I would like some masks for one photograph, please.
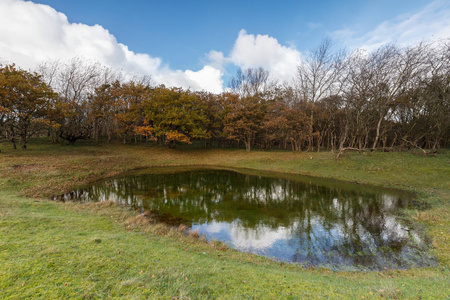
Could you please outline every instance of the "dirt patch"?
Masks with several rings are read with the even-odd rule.
[[[13,164],[11,167],[12,170],[17,171],[26,171],[38,169],[42,168],[42,165],[36,164]]]

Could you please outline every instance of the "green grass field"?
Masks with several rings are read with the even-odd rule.
[[[445,151],[434,158],[405,153],[347,153],[337,161],[331,153],[297,153],[278,151],[255,151],[248,153],[244,150],[228,149],[204,149],[188,146],[172,150],[154,145],[96,145],[86,142],[73,146],[52,145],[45,140],[32,140],[28,150],[12,150],[8,144],[1,144],[0,165],[0,299],[67,299],[71,298],[186,299],[209,298],[236,299],[300,299],[304,298],[367,299],[450,299],[450,293],[450,196],[450,151]],[[209,165],[308,175],[415,191],[419,200],[432,204],[428,210],[411,209],[404,212],[406,217],[423,224],[432,240],[435,254],[440,261],[437,267],[405,270],[389,270],[382,272],[338,272],[320,268],[304,269],[297,265],[275,262],[266,258],[239,252],[213,242],[208,243],[191,236],[185,236],[177,231],[148,221],[127,208],[116,206],[111,203],[89,204],[60,203],[47,200],[50,195],[60,194],[81,185],[103,178],[139,168],[165,165]]]

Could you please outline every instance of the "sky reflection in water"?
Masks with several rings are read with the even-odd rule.
[[[226,170],[192,169],[152,169],[145,173],[110,179],[56,198],[61,200],[92,201],[112,200],[119,203],[130,205],[141,210],[155,211],[165,219],[186,224],[208,238],[227,242],[231,247],[285,261],[297,262],[307,266],[324,266],[336,269],[366,269],[403,268],[434,265],[434,260],[427,251],[429,241],[411,224],[399,221],[398,210],[409,205],[411,195],[402,192],[302,177],[282,178],[271,174],[267,176],[246,174]]]

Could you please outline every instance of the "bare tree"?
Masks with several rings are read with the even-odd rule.
[[[72,144],[79,139],[85,139],[89,137],[91,132],[92,126],[89,121],[89,108],[87,102],[90,94],[94,92],[96,87],[105,81],[110,79],[111,75],[110,69],[104,68],[99,62],[85,61],[81,57],[76,57],[65,63],[59,61],[47,62],[39,66],[38,69],[43,76],[45,82],[53,87],[57,91],[59,96],[55,103],[53,117],[52,121],[60,125],[53,133],[55,139],[59,137],[68,141]],[[108,70],[105,72],[101,71]]]
[[[322,98],[330,96],[334,94],[339,94],[342,87],[345,64],[344,65],[345,52],[341,51],[333,52],[331,39],[324,39],[318,47],[312,51],[298,67],[298,88],[303,100],[313,103]]]
[[[272,88],[276,86],[276,82],[270,80],[268,71],[261,67],[259,68],[248,68],[244,70],[238,68],[237,74],[231,78],[230,84],[230,88],[241,97],[253,96],[258,95],[262,95]]]
[[[414,79],[424,74],[426,70],[425,57],[427,50],[425,44],[420,44],[414,47],[408,48],[402,50],[395,46],[391,45],[380,48],[371,55],[369,59],[374,66],[374,73],[372,77],[370,101],[374,110],[377,115],[376,126],[376,134],[372,146],[372,151],[377,147],[380,137],[380,133],[382,122],[390,119],[395,110],[394,104],[397,98],[414,83]]]
[[[343,95],[345,100],[346,120],[346,130],[343,132],[353,136],[348,145],[352,148],[356,148],[360,151],[368,145],[370,129],[369,125],[372,115],[369,109],[369,100],[372,87],[372,83],[376,67],[369,55],[364,51],[358,50],[349,55],[346,63],[347,69],[347,78],[343,91]]]
[[[308,102],[313,104],[310,114],[310,126],[308,136],[309,140],[307,152],[311,150],[314,136],[320,136],[320,133],[314,129],[314,103],[321,99],[339,94],[345,81],[345,51],[333,51],[332,46],[332,41],[326,37],[319,46],[307,55],[306,59],[298,66],[297,79],[297,85],[298,93],[300,97],[300,101]],[[320,142],[318,138],[318,143]]]
[[[426,62],[429,67],[426,80],[422,79],[420,86],[416,89],[417,93],[416,112],[417,112],[415,120],[418,121],[419,127],[413,140],[408,142],[415,147],[424,147],[430,149],[434,152],[439,150],[441,143],[445,143],[444,138],[445,135],[450,136],[450,39],[433,45],[433,50],[427,52],[428,56]]]

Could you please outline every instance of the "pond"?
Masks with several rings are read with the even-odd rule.
[[[427,249],[431,243],[416,225],[401,219],[399,211],[413,204],[413,195],[400,191],[299,176],[220,169],[196,168],[170,168],[149,169],[117,178],[111,178],[54,198],[65,201],[102,201],[111,200],[118,203],[129,205],[141,211],[148,210],[160,216],[161,220],[174,225],[184,224],[209,239],[215,239],[229,244],[232,248],[265,256],[278,260],[299,263],[306,267],[319,266],[335,269],[356,270],[404,269],[414,266],[435,266],[435,260]]]

